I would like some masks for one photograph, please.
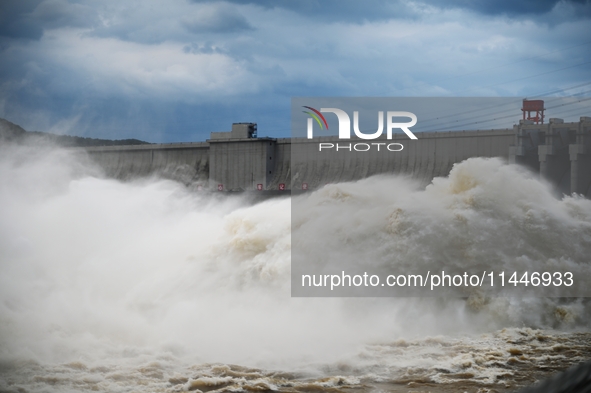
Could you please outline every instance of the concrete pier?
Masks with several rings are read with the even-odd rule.
[[[569,153],[571,165],[570,170],[571,192],[584,195],[590,196],[591,192],[591,117],[581,117],[576,133],[576,140],[574,144],[569,145]]]
[[[535,124],[526,120],[522,120],[519,125],[514,126],[515,144],[509,148],[509,162],[524,165],[535,171],[540,173],[540,176],[554,184],[557,194],[568,194],[575,193],[591,197],[591,117],[581,117],[579,122],[564,123],[563,119],[551,118],[548,124]]]
[[[574,123],[568,124],[564,124],[563,119],[551,118],[550,122],[546,128],[545,144],[538,146],[538,153],[540,164],[540,175],[554,184],[561,193],[570,193],[570,170],[569,145],[575,142],[576,129]]]

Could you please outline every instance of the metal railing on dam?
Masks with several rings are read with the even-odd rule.
[[[205,142],[98,147],[86,148],[88,155],[103,168],[107,176],[122,179],[129,179],[143,176],[158,175],[178,180],[205,190],[224,191],[300,192],[317,188],[329,183],[352,181],[378,174],[405,174],[427,184],[435,177],[447,175],[454,164],[472,157],[501,157],[509,162],[527,166],[555,184],[557,192],[569,194],[574,192],[591,197],[591,117],[581,117],[578,122],[565,123],[560,119],[552,119],[546,124],[535,124],[524,119],[509,129],[417,133],[418,139],[410,141],[404,134],[394,134],[390,140],[380,138],[373,140],[374,144],[398,143],[404,148],[388,156],[372,151],[363,151],[356,154],[343,154],[352,150],[335,137],[306,138],[259,138],[239,132],[217,133]],[[327,146],[340,144],[341,149],[319,149],[320,142]],[[351,143],[368,141],[351,139]]]

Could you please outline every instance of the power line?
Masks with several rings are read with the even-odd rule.
[[[490,122],[504,119],[509,118],[519,117],[519,114],[508,114],[510,115],[500,116],[479,121],[472,122],[455,125],[454,128],[467,126],[468,125],[483,124],[490,123]],[[565,103],[553,106],[547,107],[546,106],[545,110],[554,109],[583,102],[590,101],[591,97],[587,98],[584,98],[577,101]],[[426,130],[427,132],[440,130],[441,128],[445,129],[445,126],[440,126],[439,129],[434,129]],[[577,108],[577,110],[581,110],[583,108]],[[468,119],[463,119],[466,120]]]
[[[504,84],[511,83],[532,78],[557,72],[577,67],[582,65],[591,64],[591,61],[585,62],[570,66],[541,73],[532,75],[525,77],[503,82],[490,85],[477,87],[465,90],[459,92],[457,93],[461,93],[478,89],[499,86]]]
[[[521,115],[520,108],[515,108],[505,109],[474,116],[464,117],[460,119],[441,122],[442,119],[451,117],[456,118],[468,114],[472,114],[498,108],[519,104],[522,102],[521,99],[518,99],[495,106],[482,108],[476,110],[466,111],[439,118],[433,118],[427,119],[421,122],[422,127],[426,126],[429,127],[431,123],[438,122],[437,127],[447,128],[452,127],[457,127],[454,123],[463,122],[474,119],[481,119],[484,117],[491,117],[495,120],[505,118],[508,116],[501,117],[497,117],[497,115],[505,114],[509,111],[515,111],[517,117]],[[546,101],[546,104],[550,104],[554,101]],[[547,107],[544,109],[551,109],[555,107]],[[556,99],[558,100],[565,99],[562,97]],[[473,124],[479,123],[477,121]]]
[[[433,83],[436,85],[442,82],[455,79],[462,77],[471,75],[496,69],[526,61],[546,56],[573,48],[591,44],[591,41],[589,41],[584,43],[575,45],[568,47],[559,49],[554,51],[539,55],[533,56],[519,60],[503,64],[497,66],[479,70],[460,75],[458,75]]]

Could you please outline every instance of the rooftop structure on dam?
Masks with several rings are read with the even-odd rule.
[[[454,164],[472,157],[502,157],[511,163],[522,164],[554,183],[557,193],[575,193],[591,196],[591,117],[581,117],[578,122],[565,122],[561,119],[551,118],[546,122],[523,119],[511,128],[487,130],[430,132],[417,133],[418,140],[410,140],[403,134],[394,134],[391,140],[380,138],[371,141],[377,143],[397,143],[404,146],[402,150],[385,155],[371,150],[347,154],[351,149],[319,151],[319,143],[344,145],[337,137],[306,138],[258,138],[256,123],[235,123],[230,132],[214,132],[206,142],[87,148],[89,155],[104,168],[107,175],[121,179],[157,174],[196,185],[198,189],[223,192],[232,191],[273,192],[279,193],[300,192],[315,189],[329,183],[352,181],[378,174],[406,174],[427,184],[435,177],[447,175]],[[368,141],[351,139],[351,143]]]

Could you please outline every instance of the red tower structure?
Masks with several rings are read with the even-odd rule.
[[[530,120],[537,124],[544,124],[544,100],[530,100],[524,99],[522,108],[523,116],[523,120]],[[532,113],[534,114],[532,117]]]

